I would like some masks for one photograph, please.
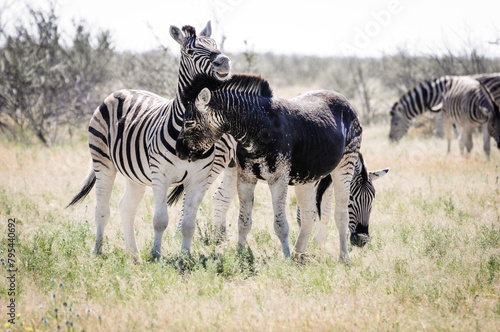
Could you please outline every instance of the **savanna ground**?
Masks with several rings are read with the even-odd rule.
[[[338,234],[334,221],[330,222],[326,248],[321,248],[311,240],[305,261],[299,262],[284,258],[272,225],[270,193],[264,184],[258,184],[254,212],[254,225],[249,237],[250,251],[236,251],[238,201],[233,202],[229,215],[228,241],[218,245],[211,240],[209,229],[212,214],[210,194],[206,195],[198,215],[198,226],[191,256],[180,269],[180,237],[172,237],[180,212],[180,205],[170,209],[170,224],[164,237],[162,262],[152,263],[147,261],[153,238],[152,217],[153,198],[150,188],[141,204],[135,227],[143,262],[137,265],[125,255],[122,229],[117,210],[118,201],[124,190],[124,180],[118,177],[111,203],[112,216],[105,232],[104,257],[96,257],[92,252],[95,231],[93,217],[95,202],[94,192],[81,204],[69,209],[63,208],[78,190],[90,164],[85,135],[73,143],[50,148],[35,146],[28,147],[0,140],[0,217],[2,228],[0,239],[1,258],[6,259],[9,247],[7,221],[15,217],[16,316],[15,325],[8,325],[7,307],[10,283],[3,276],[0,286],[2,328],[15,331],[49,330],[104,331],[197,330],[201,331],[236,330],[298,331],[353,330],[436,330],[487,331],[500,330],[500,236],[499,177],[500,151],[494,148],[488,162],[482,152],[481,138],[477,135],[473,152],[469,158],[460,157],[456,140],[450,155],[446,155],[446,140],[420,137],[414,128],[399,144],[391,144],[387,139],[388,125],[365,127],[362,148],[368,167],[372,170],[390,166],[390,174],[376,182],[377,194],[371,218],[371,242],[364,248],[351,248],[351,267],[338,262]],[[294,191],[290,188],[288,210],[293,244],[298,232],[295,216],[296,206]],[[2,276],[7,275],[7,265],[1,265]]]

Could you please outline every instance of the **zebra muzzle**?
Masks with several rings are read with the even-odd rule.
[[[213,62],[214,71],[216,75],[219,79],[225,79],[229,77],[231,69],[231,61],[227,56],[223,55],[219,55]]]

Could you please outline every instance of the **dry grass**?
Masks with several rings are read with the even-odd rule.
[[[195,235],[190,272],[178,270],[180,239],[171,236],[179,215],[179,206],[170,209],[170,222],[163,244],[165,259],[158,263],[145,262],[152,243],[152,194],[148,189],[136,221],[136,232],[145,263],[136,266],[125,256],[122,231],[116,207],[124,186],[123,179],[118,179],[112,201],[112,218],[106,230],[105,257],[94,257],[91,253],[94,235],[93,210],[95,200],[93,194],[83,204],[71,209],[64,209],[85,176],[89,162],[85,142],[52,149],[18,146],[3,142],[0,146],[0,217],[4,226],[9,217],[17,217],[17,314],[16,325],[7,327],[5,314],[1,326],[15,330],[55,330],[59,325],[62,329],[95,331],[126,330],[142,331],[159,330],[399,330],[498,330],[500,319],[500,246],[499,174],[500,151],[494,150],[490,162],[483,157],[479,136],[475,141],[474,153],[468,158],[460,157],[456,141],[451,155],[445,155],[446,141],[433,139],[422,140],[410,135],[397,145],[387,142],[388,127],[365,128],[362,150],[370,170],[390,166],[391,172],[376,184],[377,197],[372,215],[371,242],[365,249],[353,248],[351,268],[338,263],[338,237],[334,222],[330,222],[327,247],[323,250],[311,241],[306,264],[300,264],[283,258],[270,218],[272,212],[269,194],[265,184],[258,184],[254,215],[256,219],[248,240],[253,253],[239,254],[235,251],[237,202],[233,203],[229,215],[229,240],[221,245],[212,243],[206,233],[211,217],[210,196],[204,199],[198,218],[200,229]],[[294,192],[290,189],[289,206],[292,244],[297,235]],[[5,278],[0,285],[2,303],[8,300]],[[7,250],[6,226],[1,237],[0,250]]]

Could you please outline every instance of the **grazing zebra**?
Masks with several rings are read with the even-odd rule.
[[[446,88],[447,84],[451,79],[451,76],[444,76],[435,79],[423,82],[418,85],[403,95],[393,106],[390,113],[391,119],[391,126],[389,136],[391,140],[396,141],[400,140],[408,130],[412,119],[427,111],[440,112],[442,105],[442,96],[443,92]]]
[[[356,163],[353,176],[350,185],[350,193],[348,210],[349,212],[349,220],[350,240],[352,245],[363,246],[367,244],[370,240],[369,231],[369,220],[375,194],[375,188],[372,182],[382,177],[389,172],[389,168],[382,169],[375,171],[368,171],[361,153],[359,153],[359,157]],[[316,183],[316,190],[317,210],[319,221],[317,224],[314,238],[318,243],[323,244],[326,239],[327,226],[330,219],[331,205],[333,194],[332,177],[329,175]],[[298,209],[297,218],[300,225],[300,209]]]
[[[375,171],[368,171],[365,164],[362,156],[360,152],[356,165],[350,186],[349,209],[349,220],[350,240],[352,245],[363,246],[369,242],[369,220],[375,194],[375,188],[372,182],[382,177],[389,172],[389,168],[382,169]],[[331,214],[331,203],[333,195],[332,177],[329,175],[315,183],[316,211],[319,219],[316,228],[314,238],[316,242],[323,245],[326,241],[327,229]],[[214,201],[219,206],[214,212],[214,221],[216,229],[221,236],[226,233],[226,215],[230,204],[237,194],[236,187],[237,175],[236,168],[232,169],[227,169],[224,174],[224,179],[219,189],[213,197],[222,196]],[[301,225],[300,205],[298,206],[297,213],[297,223]],[[220,188],[226,188],[230,186],[224,194],[220,192]]]
[[[496,94],[500,94],[500,80],[496,77],[483,77],[484,83],[473,78],[464,76],[444,76],[433,80],[424,82],[402,96],[394,105],[391,110],[391,128],[389,136],[391,140],[399,140],[408,130],[411,119],[429,110],[437,112],[443,110],[448,141],[448,153],[450,150],[452,121],[460,125],[465,126],[460,141],[460,148],[463,152],[463,146],[469,146],[468,152],[473,145],[470,136],[473,128],[489,122],[489,126],[483,126],[484,151],[488,157],[490,149],[489,142],[491,134],[498,143],[498,134],[495,128],[498,116],[494,109],[495,105],[488,87],[488,84]]]
[[[154,241],[151,253],[153,259],[161,257],[161,246],[162,236],[168,224],[167,201],[167,191],[170,185],[182,183],[186,192],[183,209],[182,226],[182,250],[189,250],[195,228],[196,213],[207,187],[215,168],[224,168],[230,161],[225,159],[230,156],[231,140],[224,137],[213,147],[196,156],[196,162],[190,163],[177,157],[174,149],[183,121],[186,100],[185,93],[199,73],[208,75],[216,81],[226,80],[230,73],[230,60],[218,50],[215,41],[210,38],[211,32],[210,21],[197,37],[194,27],[184,26],[182,30],[174,26],[170,26],[170,34],[181,46],[181,54],[177,93],[173,100],[168,100],[146,91],[126,90],[119,90],[107,97],[91,118],[89,126],[89,146],[92,159],[92,164],[82,189],[73,199],[69,206],[78,202],[86,196],[95,184],[97,201],[95,213],[96,231],[95,253],[100,254],[102,250],[103,232],[110,216],[109,203],[113,184],[117,171],[126,177],[127,183],[126,191],[119,204],[120,213],[123,223],[126,250],[137,260],[140,255],[136,243],[133,225],[138,205],[143,196],[146,186],[152,186],[155,206],[153,221],[154,229]]]
[[[176,148],[178,156],[182,159],[195,161],[202,152],[208,150],[226,133],[237,139],[238,184],[237,188],[240,202],[239,229],[238,244],[244,246],[252,224],[251,218],[255,186],[258,179],[265,180],[270,188],[274,211],[274,229],[281,242],[284,256],[290,256],[288,237],[289,231],[285,208],[288,184],[295,186],[297,201],[301,209],[302,220],[295,248],[297,255],[304,252],[312,230],[316,207],[314,184],[320,179],[331,174],[335,195],[335,220],[339,230],[340,246],[340,260],[348,262],[347,232],[349,216],[348,211],[350,184],[358,157],[362,131],[357,114],[344,96],[332,91],[312,91],[287,100],[274,97],[267,81],[255,76],[237,75],[222,83],[205,76],[197,79],[197,88],[191,91],[183,127],[178,138]]]

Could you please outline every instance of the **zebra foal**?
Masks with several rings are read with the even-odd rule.
[[[190,93],[190,103],[186,111],[184,124],[176,146],[178,156],[185,160],[196,160],[196,156],[208,150],[225,134],[230,134],[238,141],[237,156],[238,171],[237,188],[240,201],[239,234],[238,243],[244,247],[252,224],[252,211],[255,185],[259,179],[267,182],[271,191],[274,213],[274,229],[281,243],[284,256],[290,256],[288,237],[289,230],[285,210],[288,185],[295,186],[297,201],[301,209],[302,221],[294,251],[299,254],[304,253],[311,233],[317,206],[315,196],[314,183],[330,174],[335,193],[335,219],[339,231],[340,251],[340,260],[348,262],[347,232],[349,216],[348,209],[351,181],[359,151],[362,131],[357,114],[345,98],[334,91],[314,91],[286,100],[274,97],[267,81],[255,76],[238,75],[221,84],[206,76],[197,82],[198,88]]]

